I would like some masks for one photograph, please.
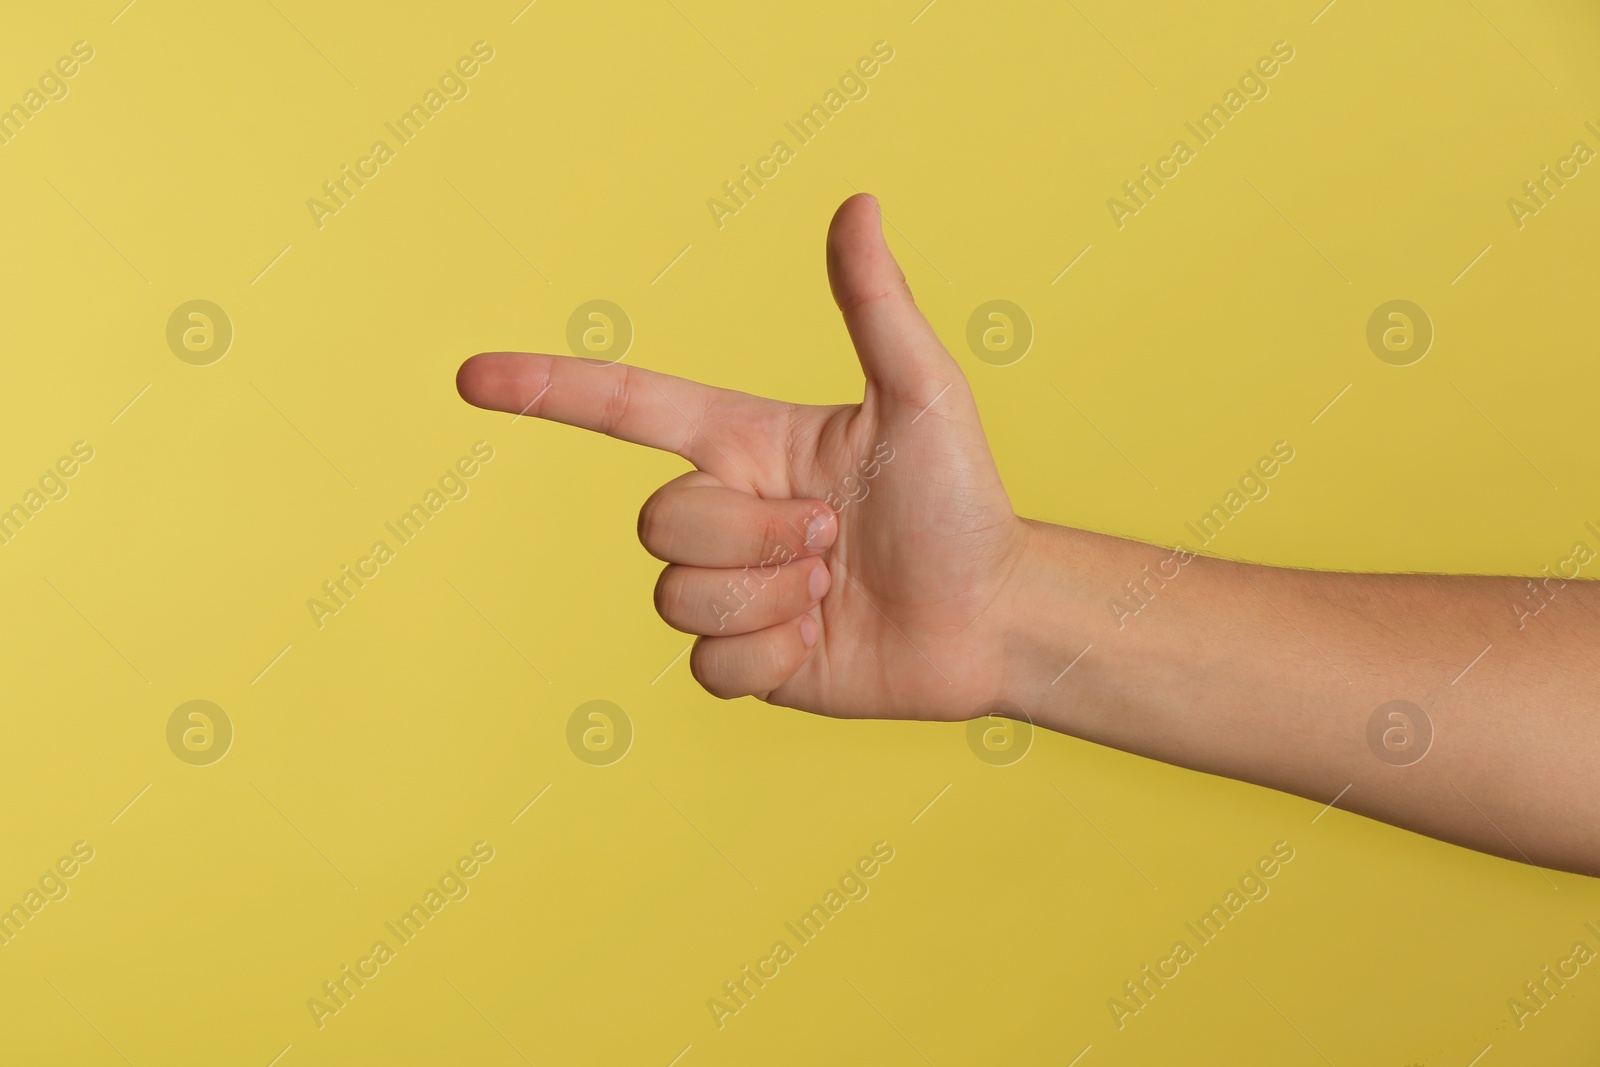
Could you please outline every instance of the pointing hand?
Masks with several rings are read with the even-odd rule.
[[[865,375],[864,396],[855,405],[807,406],[760,398],[630,366],[549,355],[486,352],[470,358],[457,373],[460,395],[477,406],[553,420],[680,455],[696,468],[654,492],[641,509],[638,534],[648,552],[667,563],[655,590],[656,609],[670,626],[699,636],[690,660],[692,673],[709,692],[724,698],[752,694],[773,703],[831,715],[950,719],[970,717],[1001,692],[1003,622],[1013,574],[1029,540],[1028,525],[1014,514],[997,474],[964,375],[918,309],[881,232],[878,204],[871,196],[856,195],[839,207],[827,237],[827,265],[831,286]]]

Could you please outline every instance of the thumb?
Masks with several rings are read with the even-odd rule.
[[[866,377],[890,398],[920,407],[952,382],[963,380],[963,375],[917,307],[902,272],[883,238],[879,203],[869,194],[858,194],[847,199],[834,214],[827,238],[827,264],[831,289],[851,337]]]

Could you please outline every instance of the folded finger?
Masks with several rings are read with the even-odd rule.
[[[664,485],[646,501],[639,515],[638,532],[642,545],[661,561],[700,567],[732,567],[777,565],[819,554],[833,544],[837,530],[837,517],[822,500],[779,500],[765,499],[725,486],[706,473],[692,472]]]
[[[749,695],[765,696],[793,676],[811,655],[819,633],[818,622],[809,614],[802,614],[799,618],[754,632],[735,636],[703,637],[696,642],[690,658],[692,676],[712,695],[725,699]]]
[[[657,611],[668,624],[683,632],[708,636],[730,636],[758,631],[795,618],[818,604],[831,586],[831,576],[824,560],[807,559],[765,568],[717,569],[671,565],[664,570],[654,592]]]

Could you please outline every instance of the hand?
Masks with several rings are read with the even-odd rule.
[[[1163,568],[1171,549],[1018,519],[1004,494],[962,373],[917,309],[881,234],[875,200],[857,195],[841,206],[828,233],[828,275],[867,380],[860,405],[803,408],[639,369],[546,355],[480,354],[460,368],[457,387],[472,404],[559,421],[680,454],[697,468],[654,493],[640,513],[640,540],[668,565],[656,589],[656,607],[671,626],[698,635],[690,668],[707,690],[839,716],[964,719],[1011,704],[1043,727],[1194,769],[1271,786],[1500,855],[1600,876],[1600,802],[1590,786],[1600,759],[1600,677],[1584,654],[1600,643],[1600,582],[1568,582],[1538,640],[1511,629],[1506,604],[1522,596],[1522,579],[1305,572],[1193,557],[1176,578]],[[1448,737],[1413,764],[1398,764],[1372,742],[1372,714],[1399,697],[1451,688],[1463,662],[1474,673],[1448,696]],[[1147,591],[1136,623],[1105,614],[1106,594],[1138,581]]]
[[[699,635],[689,663],[696,680],[719,698],[752,695],[776,704],[838,716],[955,719],[972,717],[1001,695],[1014,575],[1029,543],[1029,527],[1014,514],[995,469],[965,377],[919,310],[883,238],[876,199],[858,194],[841,205],[828,232],[827,261],[830,283],[867,379],[861,404],[806,407],[725,390],[634,367],[551,355],[488,353],[469,358],[457,375],[458,391],[473,405],[561,422],[678,454],[697,468],[662,487],[643,505],[638,529],[645,548],[667,564],[656,589],[656,609],[673,628]]]

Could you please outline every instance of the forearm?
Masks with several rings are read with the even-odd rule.
[[[1273,787],[1339,806],[1472,848],[1565,869],[1600,875],[1600,673],[1593,658],[1600,647],[1600,598],[1595,587],[1576,581],[1540,585],[1537,598],[1520,578],[1348,574],[1300,571],[1178,555],[1167,549],[1030,522],[1031,546],[1020,567],[1006,694],[1042,726],[1175,764]],[[1390,701],[1407,701],[1421,709],[1390,708],[1368,738],[1373,713]]]

